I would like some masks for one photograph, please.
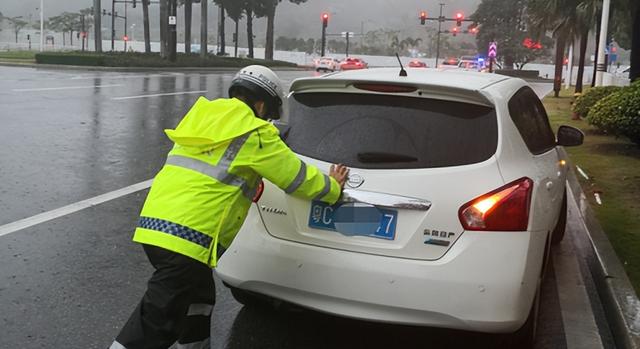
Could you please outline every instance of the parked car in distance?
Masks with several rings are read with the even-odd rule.
[[[337,59],[330,57],[322,57],[316,62],[315,67],[316,71],[321,72],[319,71],[324,71],[326,72],[331,71],[331,72],[335,71],[340,70],[340,61]]]
[[[414,69],[401,77],[397,67],[344,72],[294,81],[287,102],[289,112],[288,125],[281,125],[283,138],[301,160],[300,173],[304,175],[305,164],[312,164],[328,174],[331,164],[342,163],[352,168],[341,200],[334,205],[296,198],[265,180],[262,195],[251,207],[244,225],[218,265],[217,273],[238,301],[248,305],[262,297],[344,317],[381,322],[504,334],[510,348],[531,348],[537,321],[540,290],[552,246],[564,236],[567,213],[566,177],[568,168],[562,147],[582,144],[582,131],[562,125],[554,135],[541,100],[525,81],[507,76],[454,70]]]
[[[364,69],[368,68],[368,64],[363,60],[359,58],[349,57],[346,58],[346,59],[341,62],[340,67],[341,70],[355,70]]]
[[[458,64],[458,68],[463,70],[472,71],[483,72],[487,71],[486,67],[482,64],[475,60],[471,61],[467,60],[461,60]]]
[[[408,66],[414,68],[427,68],[428,66],[426,63],[420,60],[415,59],[415,60],[410,61]]]
[[[454,69],[458,67],[458,64],[459,62],[457,58],[449,58],[443,60],[438,67],[438,68],[443,69]]]

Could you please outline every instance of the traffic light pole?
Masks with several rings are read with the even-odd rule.
[[[124,52],[128,51],[127,50],[127,44],[128,40],[127,31],[127,4],[125,1],[124,6]]]
[[[322,30],[321,47],[321,57],[324,57],[325,55],[326,43],[326,26],[323,22],[322,26]]]
[[[438,18],[426,17],[426,12],[421,12],[421,24],[424,25],[426,20],[437,20],[438,22],[437,40],[436,49],[436,57],[435,66],[437,69],[440,53],[440,35],[443,33],[450,33],[449,30],[442,31],[442,24],[446,21],[453,21],[457,23],[457,27],[460,27],[462,22],[476,22],[468,19],[464,19],[462,14],[460,13],[457,14],[456,18],[448,18],[444,17],[443,13],[444,3],[440,3],[440,12]],[[460,31],[455,28],[452,32],[455,37]],[[463,33],[467,33],[466,29]]]
[[[440,3],[440,13],[438,19],[438,25],[437,40],[436,57],[435,64],[435,68],[438,68],[438,63],[440,52],[440,44],[441,26],[444,21],[443,13],[443,9],[445,5],[444,3]]]

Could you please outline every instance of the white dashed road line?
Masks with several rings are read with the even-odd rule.
[[[130,99],[147,98],[163,96],[181,95],[186,94],[196,94],[205,93],[208,91],[206,90],[201,90],[199,91],[185,91],[181,92],[165,93],[156,94],[142,95],[132,96],[122,97],[118,97],[110,98],[113,100],[125,100]]]
[[[55,219],[93,206],[125,196],[148,188],[151,186],[152,180],[148,180],[133,185],[110,192],[100,195],[49,211],[10,223],[0,226],[0,237],[29,227]]]
[[[14,89],[11,91],[15,92],[30,92],[49,91],[62,90],[85,89],[99,88],[114,87],[119,87],[123,85],[119,84],[110,84],[108,85],[96,85],[74,86],[59,87],[39,88],[18,89]]]

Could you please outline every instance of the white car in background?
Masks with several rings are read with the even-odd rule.
[[[316,62],[315,67],[316,71],[321,72],[319,71],[330,72],[340,70],[340,64],[341,62],[337,59],[329,57],[322,57]]]
[[[566,215],[565,177],[568,170],[560,146],[581,145],[583,133],[565,125],[554,135],[541,101],[524,80],[498,75],[459,71],[410,70],[407,77],[399,76],[399,69],[370,69],[295,80],[291,88],[286,141],[303,161],[327,171],[332,163],[342,163],[352,168],[341,202],[333,206],[292,197],[266,181],[263,196],[251,208],[247,220],[216,270],[238,301],[249,305],[259,295],[339,316],[381,322],[450,328],[491,333],[506,333],[517,342],[512,348],[530,346],[535,332],[540,286],[552,242],[563,238]]]

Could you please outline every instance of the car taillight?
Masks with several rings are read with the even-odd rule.
[[[524,177],[499,188],[491,192],[481,196],[463,205],[459,210],[459,218],[465,230],[480,231],[527,231],[528,224],[530,205],[533,188],[533,182],[531,179]]]
[[[256,193],[252,200],[252,202],[257,203],[261,197],[264,191],[264,182],[261,180],[257,187]]]

